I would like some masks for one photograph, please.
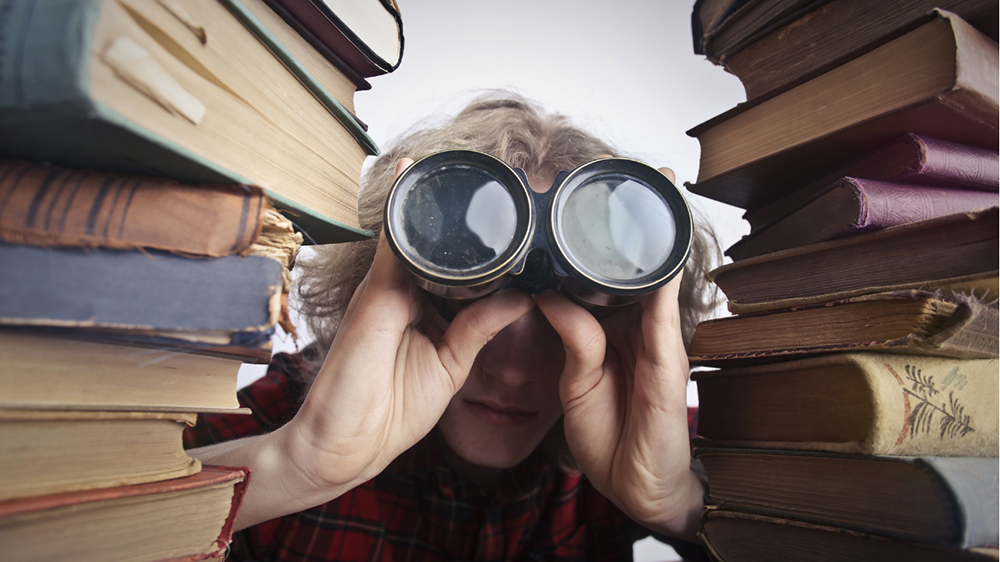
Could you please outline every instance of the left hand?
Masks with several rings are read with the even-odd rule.
[[[566,439],[577,462],[595,487],[633,519],[656,532],[694,541],[703,507],[703,485],[690,468],[691,457],[687,421],[686,388],[689,374],[688,363],[681,335],[678,297],[681,275],[663,287],[641,299],[640,303],[620,308],[600,320],[555,290],[539,295],[538,306],[561,337],[567,358],[560,380],[560,396],[563,406]]]

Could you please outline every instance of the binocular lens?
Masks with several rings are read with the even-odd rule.
[[[667,262],[674,250],[676,223],[672,210],[662,196],[649,186],[637,179],[616,174],[608,174],[593,178],[578,187],[562,200],[561,208],[557,208],[553,216],[558,238],[564,241],[566,257],[579,269],[602,281],[620,282],[636,280],[655,272]]]

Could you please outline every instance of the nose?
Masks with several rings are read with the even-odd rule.
[[[562,342],[558,335],[538,309],[533,311],[514,322],[499,333],[484,347],[480,357],[482,372],[486,379],[487,384],[516,388],[529,385],[547,377],[558,377],[562,370],[565,358]]]

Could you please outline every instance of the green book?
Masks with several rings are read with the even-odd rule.
[[[362,127],[238,0],[222,2],[135,0],[4,0],[0,2],[0,154],[96,170],[166,176],[183,182],[256,184],[263,188],[279,208],[318,244],[356,240],[372,235],[357,224],[357,194],[363,160],[379,151]]]

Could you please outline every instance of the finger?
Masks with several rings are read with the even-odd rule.
[[[569,407],[572,401],[584,396],[600,383],[607,343],[604,331],[599,322],[587,311],[556,291],[547,291],[538,297],[537,303],[539,308],[562,339],[566,357],[564,370],[560,382],[560,393],[563,399],[564,408]]]
[[[407,168],[414,163],[414,159],[404,157],[397,161],[395,171],[395,179]]]
[[[534,301],[527,293],[517,290],[503,290],[476,301],[462,308],[455,317],[437,345],[438,355],[442,365],[451,376],[455,384],[455,392],[463,385],[475,359],[482,347],[504,328],[531,311],[534,307]]]
[[[671,168],[667,167],[659,167],[659,171],[671,181],[669,182],[676,184],[676,177],[675,173]]]

